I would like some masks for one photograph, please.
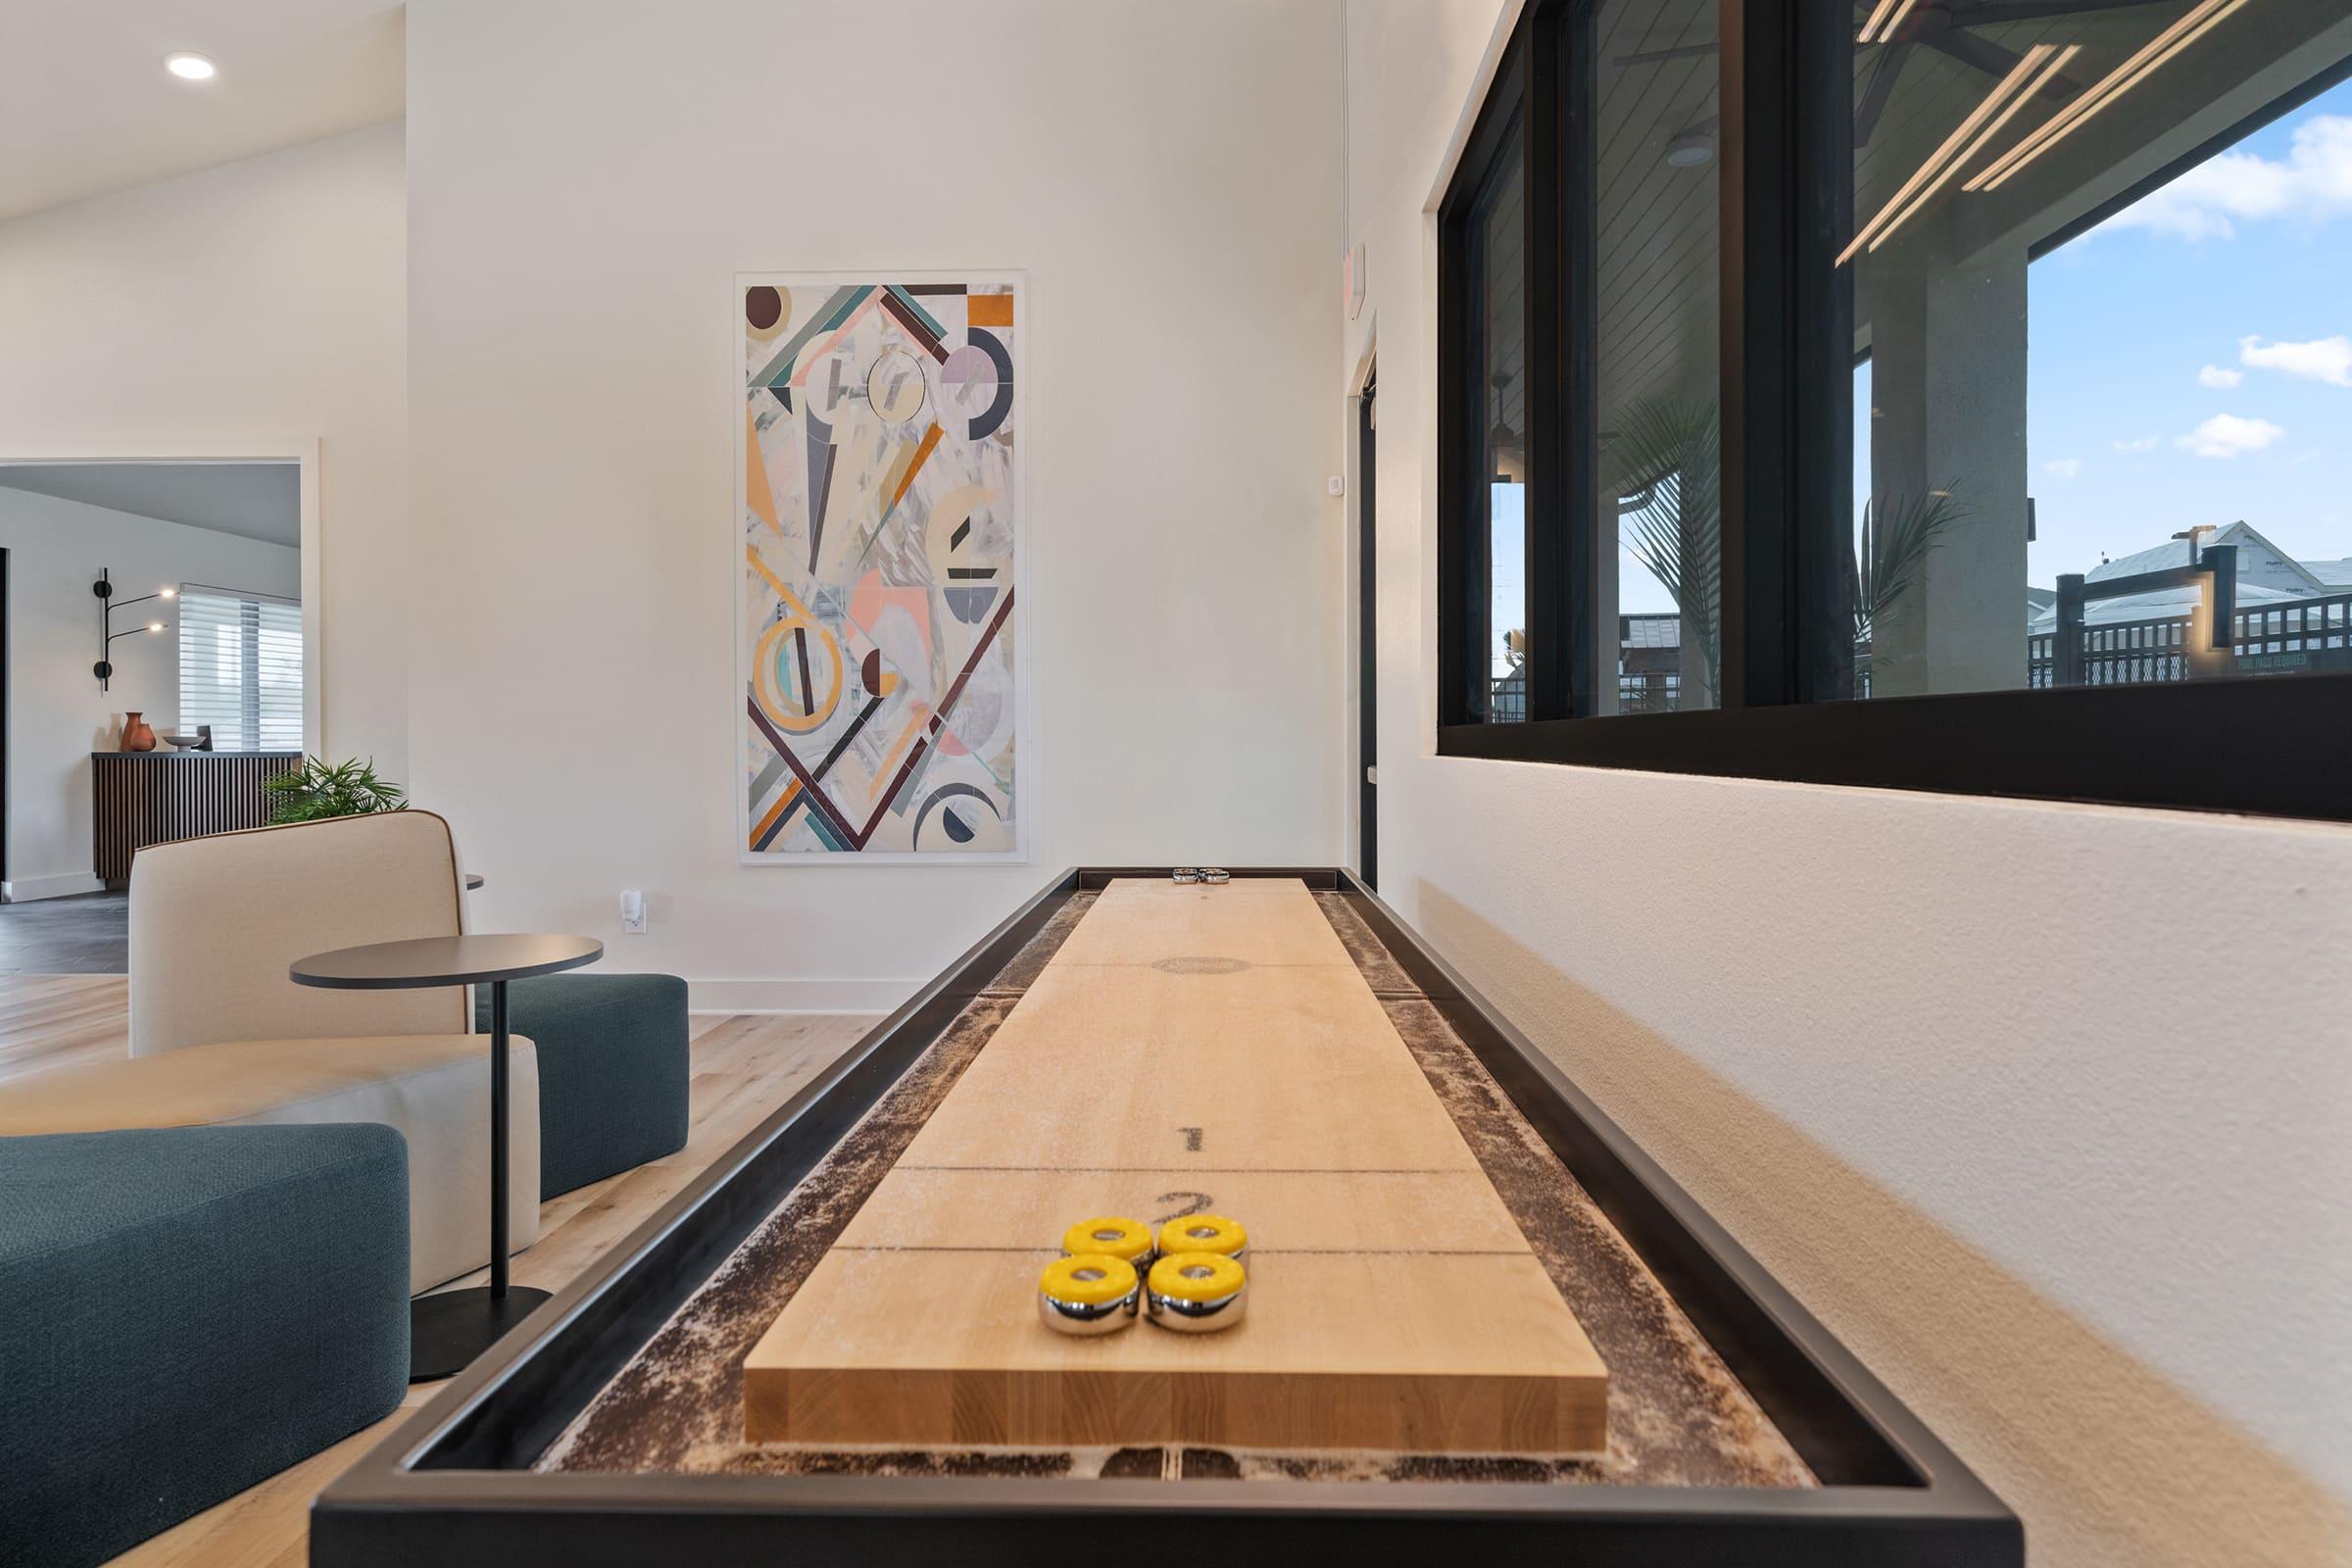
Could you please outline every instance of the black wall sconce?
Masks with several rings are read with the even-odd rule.
[[[170,601],[176,597],[177,589],[163,587],[156,593],[118,604],[114,602],[109,568],[102,568],[100,577],[93,583],[92,591],[101,605],[101,658],[93,664],[93,673],[100,681],[102,691],[106,690],[113,671],[111,661],[111,643],[122,636],[160,633],[166,629],[165,623],[159,619],[118,634],[111,631],[111,615],[113,611],[152,600]]]

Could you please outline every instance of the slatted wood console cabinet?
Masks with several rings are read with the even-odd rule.
[[[292,771],[301,760],[298,752],[205,753],[157,751],[144,753],[91,753],[93,814],[93,871],[111,890],[126,887],[135,852],[147,846],[267,824],[269,809],[263,784],[268,777]]]

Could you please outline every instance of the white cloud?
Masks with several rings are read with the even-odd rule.
[[[2239,338],[2241,364],[2256,368],[2265,368],[2344,387],[2352,387],[2352,337],[2340,335],[2300,343],[2265,343],[2258,335]]]
[[[2142,437],[2117,440],[2112,443],[2115,450],[2120,453],[2133,454],[2151,452],[2161,444],[2161,436],[2150,435]]]
[[[2215,389],[2230,389],[2239,386],[2244,378],[2242,371],[2206,365],[2197,373],[2198,384]]]
[[[2045,462],[2043,466],[2046,472],[2063,479],[2073,479],[2082,471],[2084,465],[2080,458],[2068,458]]]
[[[2201,457],[2230,459],[2244,452],[2258,451],[2273,444],[2287,432],[2270,420],[2224,414],[2212,416],[2176,440],[2178,445]]]
[[[2101,228],[2143,228],[2191,240],[2234,237],[2237,222],[2288,218],[2314,222],[2352,212],[2352,118],[2320,115],[2296,126],[2286,158],[2276,161],[2251,152],[2227,152],[2207,161],[2107,220]]]

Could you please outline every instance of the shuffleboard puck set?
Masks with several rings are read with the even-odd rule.
[[[1063,1233],[1063,1256],[1046,1267],[1039,1280],[1039,1318],[1051,1330],[1077,1338],[1116,1331],[1148,1308],[1149,1321],[1176,1332],[1208,1333],[1235,1326],[1244,1314],[1248,1278],[1241,1261],[1247,1250],[1247,1233],[1237,1221],[1206,1214],[1168,1221],[1154,1238],[1150,1228],[1130,1218],[1102,1217],[1079,1222]]]

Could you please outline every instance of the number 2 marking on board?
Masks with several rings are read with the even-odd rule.
[[[1201,1152],[1203,1128],[1196,1127],[1181,1127],[1176,1130],[1183,1134],[1185,1139],[1185,1148],[1187,1152]]]
[[[1160,1194],[1154,1201],[1162,1203],[1174,1202],[1182,1200],[1189,1200],[1188,1205],[1158,1216],[1155,1223],[1163,1225],[1177,1219],[1209,1211],[1213,1200],[1209,1194],[1188,1191],[1177,1191]]]

